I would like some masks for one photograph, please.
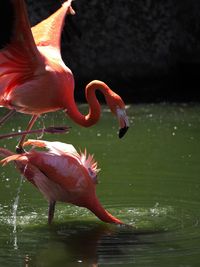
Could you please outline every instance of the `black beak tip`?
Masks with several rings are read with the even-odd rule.
[[[124,127],[120,129],[119,132],[119,137],[120,139],[125,135],[128,130],[129,127]]]

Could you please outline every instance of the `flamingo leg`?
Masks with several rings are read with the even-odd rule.
[[[27,133],[26,133],[23,135],[22,136],[17,146],[16,147],[16,152],[19,154],[24,152],[23,148],[23,144],[25,140]],[[26,132],[30,131],[38,117],[40,116],[36,115],[33,115],[31,119],[28,124],[27,129],[26,127]]]
[[[0,126],[1,126],[11,117],[17,112],[15,111],[17,110],[13,109],[11,110],[4,116],[0,119]]]
[[[24,131],[11,133],[0,135],[0,140],[3,139],[17,136],[30,134],[41,133],[49,133],[54,134],[58,133],[60,134],[64,133],[69,132],[70,127],[58,126],[56,127],[52,127],[37,129],[28,131]]]
[[[56,201],[50,200],[49,202],[48,217],[48,224],[51,224],[54,216],[55,207]]]

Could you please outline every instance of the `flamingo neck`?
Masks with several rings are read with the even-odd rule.
[[[91,210],[99,219],[107,223],[121,224],[125,224],[124,223],[112,215],[107,211],[105,210],[97,198],[95,198],[95,200],[94,198],[92,202],[91,200],[89,206],[86,207]]]
[[[68,97],[67,109],[67,113],[71,119],[80,125],[85,126],[83,127],[88,127],[93,125],[96,124],[100,117],[101,109],[100,105],[95,93],[97,89],[98,90],[102,92],[106,100],[106,102],[110,107],[110,99],[109,101],[110,96],[114,93],[105,83],[97,80],[94,80],[87,85],[85,89],[85,94],[87,101],[89,105],[89,111],[87,115],[85,115],[81,114],[77,107],[76,102],[75,104],[74,96]]]

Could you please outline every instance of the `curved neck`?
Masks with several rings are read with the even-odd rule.
[[[81,114],[75,102],[74,97],[72,94],[69,99],[69,97],[68,96],[67,105],[67,113],[70,117],[72,120],[81,125],[87,127],[94,125],[98,121],[100,117],[101,109],[100,105],[95,94],[95,92],[97,89],[101,91],[105,97],[107,103],[110,107],[109,100],[109,96],[110,96],[114,93],[104,82],[96,80],[94,80],[87,85],[85,89],[85,94],[87,101],[89,105],[89,111],[87,115],[85,115]]]
[[[112,215],[107,211],[106,211],[100,203],[98,199],[96,198],[94,199],[92,199],[94,200],[90,202],[90,205],[87,205],[87,209],[88,208],[101,220],[108,223],[121,224],[125,224],[122,221]]]

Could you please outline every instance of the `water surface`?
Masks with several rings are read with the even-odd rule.
[[[99,176],[100,182],[97,187],[97,193],[104,206],[113,214],[132,227],[124,227],[109,225],[99,221],[95,216],[85,209],[63,204],[57,204],[53,226],[47,226],[47,202],[37,190],[30,184],[22,179],[12,164],[0,168],[1,177],[0,184],[0,266],[52,267],[57,266],[121,266],[125,267],[134,266],[199,266],[200,258],[200,158],[200,106],[189,104],[170,105],[166,104],[156,105],[137,105],[129,106],[127,111],[130,118],[130,128],[124,139],[119,140],[117,136],[117,122],[105,106],[100,122],[92,128],[84,129],[74,124],[61,112],[45,115],[38,122],[37,127],[55,125],[67,125],[72,126],[70,133],[63,135],[44,135],[43,139],[72,143],[77,148],[82,150],[86,147],[89,152],[94,154],[101,169]],[[1,133],[24,129],[29,117],[18,113],[12,120],[1,128]],[[4,141],[0,140],[0,146],[13,150],[18,139],[14,138]],[[86,111],[86,105],[81,105],[80,110]],[[34,134],[29,138],[37,138]],[[6,110],[1,109],[1,115]]]

